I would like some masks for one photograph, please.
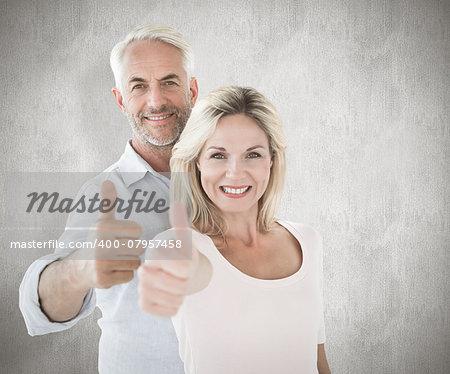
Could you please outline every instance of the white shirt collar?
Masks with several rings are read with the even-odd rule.
[[[118,167],[120,172],[127,187],[139,180],[143,178],[148,171],[152,174],[157,174],[157,172],[135,151],[131,145],[131,141],[129,140],[126,145],[125,150],[118,162]]]

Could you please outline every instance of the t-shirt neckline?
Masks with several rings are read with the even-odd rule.
[[[224,264],[225,268],[235,276],[247,282],[266,288],[272,288],[288,286],[304,278],[307,272],[309,264],[309,254],[298,230],[290,223],[282,220],[277,220],[278,223],[288,230],[296,239],[299,243],[302,251],[302,264],[296,272],[287,277],[276,279],[266,279],[256,278],[244,273],[229,262],[219,251],[210,237],[205,235],[208,239],[213,248],[218,260]]]

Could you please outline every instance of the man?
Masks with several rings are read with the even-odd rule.
[[[98,247],[88,254],[85,249],[71,251],[67,250],[46,256],[34,262],[26,272],[20,288],[20,307],[30,335],[38,335],[67,329],[92,312],[96,305],[101,309],[103,317],[99,321],[102,333],[99,345],[99,373],[183,373],[182,363],[178,354],[178,345],[170,319],[160,319],[144,312],[138,308],[138,296],[135,270],[139,267],[144,249],[138,245],[107,249]],[[118,105],[132,127],[132,137],[119,161],[106,170],[111,181],[101,184],[101,196],[112,203],[118,197],[130,199],[135,191],[153,191],[157,196],[169,201],[169,181],[161,172],[168,172],[171,150],[183,129],[198,95],[197,80],[192,76],[193,58],[191,47],[181,34],[167,27],[146,25],[135,29],[127,35],[126,39],[115,46],[111,53],[111,65],[115,78],[116,87],[112,90]],[[151,238],[168,227],[167,214],[164,209],[155,209],[146,216],[146,223],[117,219],[115,210],[106,211],[92,219],[80,214],[70,214],[66,229],[60,240],[65,243],[86,241],[86,234],[76,228],[92,226],[90,239],[111,240],[121,244],[139,238]],[[96,179],[82,187],[80,195],[92,195],[100,183]],[[143,218],[133,212],[129,218],[139,221]]]

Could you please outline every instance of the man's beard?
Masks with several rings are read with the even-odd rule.
[[[164,106],[157,110],[151,110],[144,112],[140,112],[135,115],[132,114],[127,111],[127,118],[129,123],[132,128],[134,134],[144,143],[162,147],[174,144],[178,139],[182,132],[191,113],[191,108],[188,103],[182,110],[175,107],[170,107]],[[174,114],[176,123],[170,136],[161,138],[161,137],[155,138],[151,133],[151,129],[149,130],[143,122],[143,117],[158,114],[167,113],[169,112]],[[168,126],[172,126],[172,124],[167,124]]]

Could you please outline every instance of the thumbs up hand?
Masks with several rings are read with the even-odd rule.
[[[212,266],[207,258],[192,246],[192,234],[185,209],[180,203],[175,203],[171,206],[170,217],[172,229],[159,234],[153,241],[178,243],[172,248],[159,247],[147,254],[145,263],[138,269],[139,281],[139,291],[140,299],[139,304],[142,310],[161,317],[168,317],[176,314],[184,299],[185,295],[200,291],[209,283],[212,273]]]
[[[100,214],[94,225],[91,229],[90,242],[95,244],[93,249],[76,250],[68,259],[74,260],[82,279],[78,279],[80,286],[86,289],[93,288],[98,288],[105,289],[115,285],[128,282],[132,280],[134,275],[133,271],[139,267],[141,262],[139,256],[144,253],[145,248],[134,244],[134,240],[139,239],[142,231],[140,226],[134,221],[116,219],[114,205],[117,198],[117,193],[114,184],[110,181],[103,181],[101,188],[101,196],[103,201],[110,201],[104,207],[105,212]]]

